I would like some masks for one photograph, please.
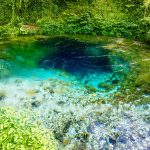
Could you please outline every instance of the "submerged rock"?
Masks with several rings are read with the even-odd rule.
[[[4,91],[0,91],[0,101],[4,99],[6,96],[6,92]]]
[[[33,108],[36,107],[40,106],[40,102],[39,101],[35,101],[31,103],[31,105]]]
[[[10,75],[11,64],[8,62],[2,59],[0,59],[0,78],[6,77]]]

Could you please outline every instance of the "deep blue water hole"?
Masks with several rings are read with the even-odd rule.
[[[7,57],[3,60],[7,61],[12,64],[13,72],[17,75],[23,75],[29,78],[33,73],[35,77],[44,78],[42,77],[51,78],[60,78],[57,74],[59,72],[64,72],[73,76],[82,83],[99,88],[101,83],[108,84],[116,84],[123,79],[124,74],[129,68],[128,62],[127,62],[121,57],[116,56],[112,55],[111,51],[108,50],[103,47],[104,43],[94,43],[82,42],[76,39],[65,37],[60,36],[58,37],[49,38],[43,39],[39,39],[35,41],[27,43],[23,42],[11,42],[5,45],[5,48],[3,52]],[[39,69],[43,69],[42,71]]]
[[[56,51],[53,52],[55,53],[51,53],[51,51],[39,61],[39,66],[47,69],[49,68],[53,68],[62,69],[70,73],[77,75],[85,75],[90,72],[92,73],[97,72],[108,72],[112,71],[111,65],[110,61],[108,57],[109,54],[107,50],[104,49],[98,45],[89,44],[83,43],[79,41],[67,38],[56,38],[58,39],[53,39],[45,41],[38,43],[43,47],[47,47],[51,46],[55,47]]]

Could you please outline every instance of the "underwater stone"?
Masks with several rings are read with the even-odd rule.
[[[0,91],[0,101],[4,99],[6,96],[6,95],[5,91]]]
[[[98,121],[97,120],[94,124],[97,126],[104,126],[104,124]]]
[[[32,97],[30,98],[32,99],[36,99],[36,97],[34,96]]]
[[[145,139],[146,137],[146,132],[143,130],[139,130],[138,134],[140,138]]]
[[[134,135],[130,135],[130,139],[133,143],[136,139],[136,137]]]
[[[47,85],[48,86],[44,86],[43,89],[46,91],[51,94],[56,93],[54,91],[51,87]]]
[[[120,135],[117,140],[119,142],[125,144],[127,143],[127,139],[126,135]]]
[[[65,101],[58,101],[57,104],[60,105],[64,105],[65,103]]]
[[[113,145],[117,144],[116,143],[116,140],[110,137],[109,140],[109,142]]]
[[[0,59],[0,70],[5,69],[10,69],[11,65],[10,63],[2,59]]]
[[[87,128],[87,132],[94,134],[93,128],[95,128],[91,126],[93,125],[89,125]]]
[[[0,78],[7,77],[10,75],[11,65],[10,63],[2,59],[0,59]]]
[[[22,83],[22,80],[17,79],[16,81],[15,79],[15,83]]]
[[[104,83],[99,83],[98,86],[98,88],[102,88],[109,91],[110,90],[114,87],[112,84]]]
[[[150,130],[149,128],[148,135],[150,138]]]
[[[120,81],[117,79],[113,80],[112,79],[112,84],[116,84]]]
[[[97,91],[96,88],[95,88],[91,86],[85,85],[86,90],[87,88],[87,93],[91,94],[89,93],[95,93]]]
[[[36,107],[40,106],[40,102],[36,101],[35,101],[31,103],[32,107]]]

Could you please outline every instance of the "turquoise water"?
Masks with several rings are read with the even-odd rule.
[[[87,85],[92,86],[98,89],[103,89],[102,84],[116,84],[124,79],[124,75],[128,72],[130,67],[128,62],[122,58],[114,55],[107,49],[103,48],[104,43],[86,43],[72,38],[64,37],[56,37],[52,38],[44,39],[39,39],[36,41],[26,43],[24,42],[11,42],[7,44],[3,51],[5,58],[0,60],[6,61],[9,68],[10,73],[6,75],[1,72],[1,76],[5,77],[9,77],[16,76],[26,78],[36,78],[40,80],[50,78],[58,79],[66,81],[76,81],[82,83],[83,85]]]

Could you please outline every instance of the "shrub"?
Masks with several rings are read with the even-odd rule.
[[[0,26],[0,37],[4,37],[15,36],[19,34],[19,28],[13,26],[7,25],[3,25],[5,26]]]
[[[41,27],[41,31],[39,31],[43,33],[41,34],[49,34],[58,33],[62,33],[63,31],[63,25],[62,21],[57,19],[58,20],[55,20],[49,17],[45,17],[47,18],[44,18],[37,20],[36,24],[40,27]]]
[[[49,133],[44,130],[41,129],[35,124],[30,123],[26,117],[16,112],[11,109],[5,108],[0,108],[0,149],[3,150],[12,150],[10,149],[17,150],[25,150],[29,149],[36,150],[55,150],[56,148],[56,142],[52,133]]]
[[[149,43],[150,41],[150,29],[147,33],[147,34],[146,38]]]
[[[143,34],[143,36],[144,36],[146,41],[150,41],[150,17],[144,17],[144,18],[140,20],[140,30],[141,28],[140,32],[141,30],[141,34]]]

